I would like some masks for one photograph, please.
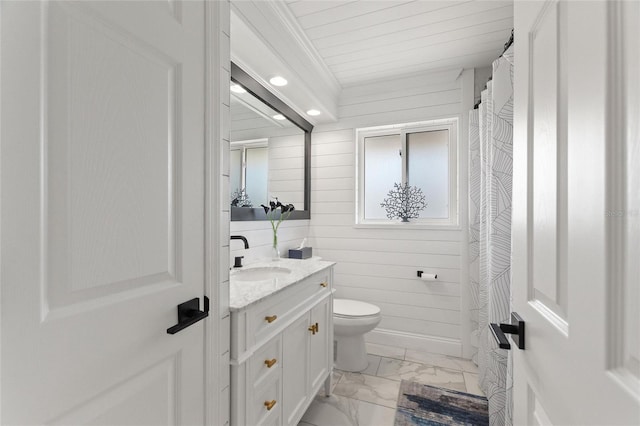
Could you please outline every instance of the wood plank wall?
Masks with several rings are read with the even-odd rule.
[[[230,255],[229,266],[233,266],[234,256],[244,256],[244,263],[247,264],[258,259],[271,257],[271,251],[273,236],[270,221],[235,221],[231,223],[231,235],[242,235],[246,237],[251,248],[244,250],[242,241],[232,241],[230,248]],[[287,257],[288,249],[297,247],[304,238],[307,238],[309,230],[309,220],[294,220],[283,222],[278,231],[278,242],[282,257]]]
[[[304,209],[304,133],[295,135],[274,137],[269,138],[269,173],[268,192],[271,197],[277,197],[283,204],[293,204],[298,209]],[[255,200],[254,205],[260,204],[265,201]]]
[[[297,208],[303,208],[304,204],[304,136],[300,131],[296,131],[294,135],[278,136],[269,138],[269,193],[271,197],[278,197],[281,202],[294,204]],[[233,221],[230,229],[231,235],[244,235],[247,239],[251,248],[245,250],[241,242],[235,240],[230,247],[230,266],[234,265],[234,256],[245,256],[244,262],[249,263],[262,257],[270,257],[273,238],[273,234],[270,222],[266,221]],[[309,220],[296,220],[294,221],[284,221],[280,226],[278,232],[279,246],[282,256],[286,256],[289,248],[297,247],[303,239],[308,236],[309,226]],[[266,201],[251,199],[256,208]]]
[[[388,125],[462,115],[462,89],[458,71],[408,77],[403,79],[345,88],[339,105],[340,123],[317,127],[312,134],[312,212],[310,230],[314,253],[328,260],[336,261],[335,275],[336,297],[357,299],[378,305],[382,311],[382,320],[378,328],[383,334],[372,333],[368,339],[382,343],[393,333],[400,339],[387,340],[389,344],[400,343],[420,349],[459,355],[461,336],[461,246],[465,240],[461,230],[360,228],[355,226],[356,171],[355,156],[355,128]],[[415,274],[417,270],[433,271],[438,274],[438,282],[420,281]],[[460,179],[466,179],[466,166],[460,165]]]
[[[310,221],[291,221],[283,225],[280,240],[283,250],[295,246],[307,235],[315,255],[337,262],[335,273],[336,296],[361,300],[379,305],[384,316],[377,330],[366,337],[372,341],[461,356],[465,314],[461,310],[465,289],[461,287],[465,275],[461,263],[466,237],[462,230],[422,229],[383,229],[355,227],[355,128],[405,123],[458,116],[468,113],[463,108],[462,70],[455,70],[344,88],[340,101],[340,122],[317,126],[312,133],[312,200]],[[231,263],[234,256],[245,255],[246,261],[270,255],[271,233],[269,222],[231,222],[231,233],[246,235],[252,248],[245,251],[239,242],[231,246]],[[416,270],[428,270],[438,273],[438,282],[424,282],[416,278]],[[466,156],[460,156],[459,181],[467,179]],[[466,134],[461,125],[459,149],[466,149]],[[460,203],[460,217],[466,216],[466,203]],[[463,92],[473,100],[473,80],[470,94]]]

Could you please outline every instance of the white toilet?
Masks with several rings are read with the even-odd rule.
[[[335,368],[346,371],[355,372],[361,371],[366,369],[368,365],[367,355],[364,338],[364,334],[374,329],[379,323],[381,319],[380,307],[361,301],[345,299],[333,299],[334,338],[336,343],[335,352]]]

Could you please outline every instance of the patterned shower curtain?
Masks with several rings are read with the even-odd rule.
[[[472,341],[478,345],[472,358],[479,367],[480,385],[489,400],[490,425],[511,425],[511,391],[512,385],[511,352],[498,348],[489,329],[489,323],[509,322],[510,308],[512,164],[513,106],[513,45],[493,63],[493,76],[482,93],[479,108],[470,112],[469,139],[469,214],[470,280],[472,299]]]

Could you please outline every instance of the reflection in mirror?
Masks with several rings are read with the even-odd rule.
[[[231,206],[236,207],[258,207],[276,198],[285,203],[294,205],[297,210],[304,210],[304,170],[305,164],[304,157],[305,133],[279,113],[263,103],[247,92],[239,91],[237,84],[231,94],[231,143],[230,162]]]
[[[259,206],[277,198],[284,204],[292,204],[296,207],[289,220],[310,219],[310,170],[311,132],[314,126],[306,120],[252,77],[232,62],[231,67],[231,90],[230,163],[231,221],[267,220],[265,211]]]
[[[261,139],[254,141],[240,141],[231,143],[230,159],[230,184],[233,189],[231,199],[231,205],[234,207],[253,207],[254,201],[257,201],[256,206],[263,204],[268,197],[268,139]]]

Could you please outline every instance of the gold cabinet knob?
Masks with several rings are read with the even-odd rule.
[[[311,332],[314,336],[316,333],[315,325],[312,325],[308,327],[308,331],[312,331]]]
[[[323,282],[319,284],[321,285],[320,286],[325,288],[329,285],[328,284],[327,282]]]
[[[277,315],[272,315],[270,316],[266,316],[265,319],[268,323],[271,323],[277,319]]]
[[[270,401],[266,401],[264,402],[264,406],[265,406],[267,410],[271,410],[275,405],[276,404],[276,400],[272,400]]]
[[[276,365],[277,360],[275,358],[270,360],[265,360],[264,362],[267,367],[267,368],[271,368],[275,363]]]

